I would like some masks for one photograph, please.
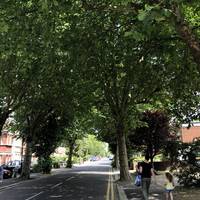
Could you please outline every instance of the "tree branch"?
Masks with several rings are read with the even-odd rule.
[[[180,10],[178,6],[179,5],[173,4],[172,6],[172,10],[174,14],[175,27],[177,32],[185,43],[186,43],[190,50],[194,59],[194,60],[198,66],[198,70],[200,74],[200,43],[197,37],[192,31],[192,30],[187,23],[182,15]]]

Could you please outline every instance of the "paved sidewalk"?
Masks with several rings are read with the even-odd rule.
[[[185,188],[180,186],[179,187],[177,183],[175,184],[177,185],[173,193],[174,197],[175,200],[200,200],[200,189],[198,188]],[[120,199],[121,200],[142,200],[142,195],[141,188],[136,186],[132,183],[130,184],[123,184],[119,187],[121,187],[121,192],[124,193],[125,197]],[[150,189],[150,195],[149,200],[165,200],[165,193],[163,185],[158,185],[152,182]],[[158,175],[160,176],[156,176],[158,184],[164,184],[163,179],[164,178],[163,175]]]
[[[118,191],[120,198],[120,200],[142,200],[142,194],[141,187],[138,187],[134,185],[134,182],[135,178],[133,174],[133,179],[132,183],[124,183],[118,182]],[[164,200],[165,198],[164,187],[164,183],[165,179],[164,174],[160,174],[162,175],[156,175],[156,177],[154,178],[152,178],[152,180],[150,188],[150,195],[149,199],[156,200]]]
[[[125,193],[126,196],[128,200],[140,200],[144,199],[142,197],[141,187],[139,187],[135,186],[132,182],[131,184],[125,184],[121,185],[122,188]],[[149,199],[158,200],[162,200],[166,199],[164,197],[164,188],[160,186],[159,186],[152,182],[151,186],[150,187],[150,195]]]

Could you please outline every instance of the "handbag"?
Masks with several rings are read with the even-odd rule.
[[[138,174],[135,179],[134,185],[135,184],[137,186],[141,186],[141,175]]]

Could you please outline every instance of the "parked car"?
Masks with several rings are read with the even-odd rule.
[[[9,178],[11,178],[13,173],[9,170],[5,169],[3,169],[3,177],[4,179]]]
[[[4,169],[11,171],[12,175],[14,174],[12,173],[19,173],[20,174],[22,170],[22,164],[21,160],[13,160],[15,161],[10,161],[7,163],[3,165]]]
[[[113,157],[112,155],[108,157],[110,161],[111,160],[112,161],[114,157],[114,155]]]
[[[3,177],[4,179],[9,178],[11,178],[13,174],[12,171],[13,170],[8,169],[6,165],[4,165],[6,164],[2,165],[3,169]]]
[[[92,156],[90,159],[90,161],[97,161],[97,157],[96,156]]]

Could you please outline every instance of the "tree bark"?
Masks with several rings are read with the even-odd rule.
[[[26,143],[25,155],[24,160],[22,167],[22,172],[20,178],[25,179],[30,179],[30,167],[32,155],[31,145],[32,146],[31,142],[27,140]]]
[[[129,172],[128,161],[127,152],[126,143],[125,130],[123,122],[119,122],[116,127],[118,144],[119,150],[119,156],[120,172],[120,181],[131,181],[131,177]]]
[[[67,166],[65,167],[69,168],[72,168],[72,159],[74,147],[74,143],[73,142],[69,144],[69,153],[67,162]]]
[[[10,113],[12,112],[10,111],[6,111],[0,114],[0,135],[1,137],[3,127],[5,123],[8,118]]]
[[[120,168],[119,161],[119,148],[117,143],[116,153],[115,156],[116,168],[119,169]]]

